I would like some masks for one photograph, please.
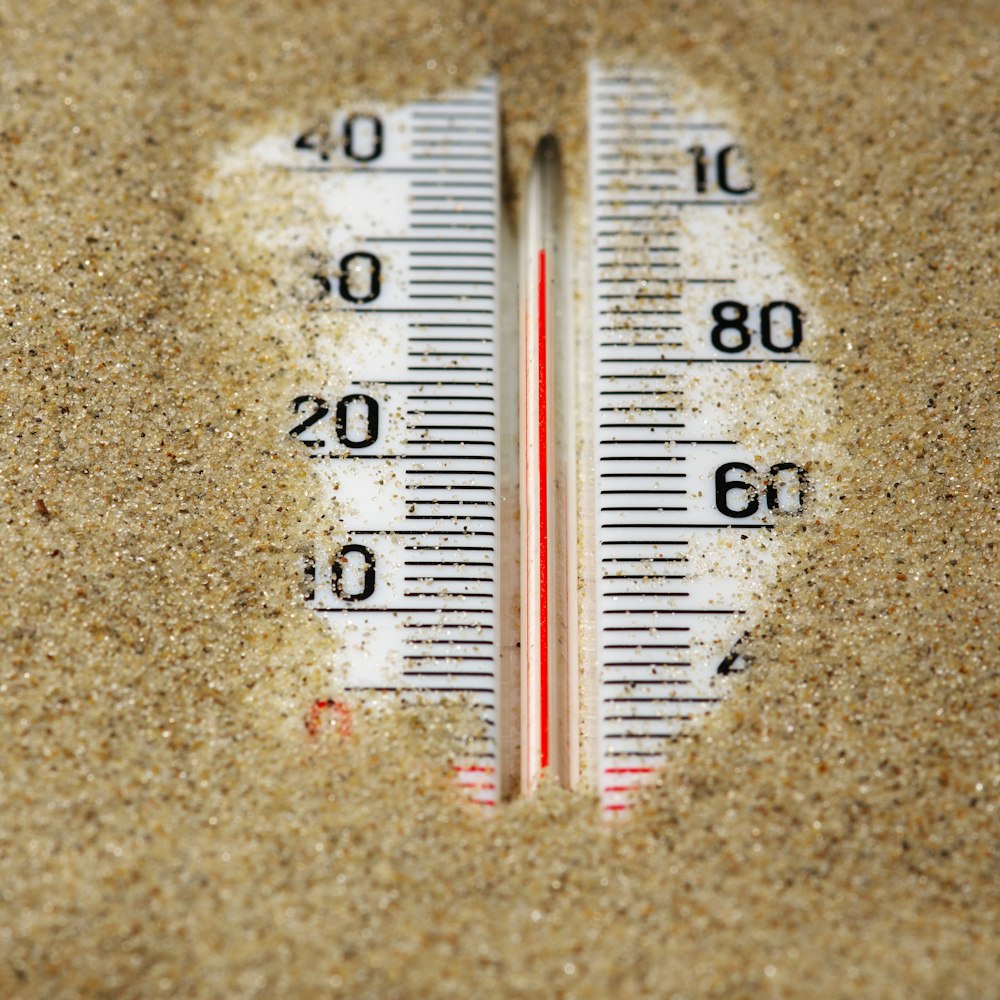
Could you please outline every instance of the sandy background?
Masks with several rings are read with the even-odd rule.
[[[11,3],[0,3],[0,309],[2,313],[0,589],[0,995],[13,997],[290,996],[1000,997],[997,501],[998,14],[993,3],[694,4],[623,1],[583,5],[452,3]],[[838,391],[829,444],[853,457],[842,476],[840,517],[806,529],[743,690],[678,750],[644,811],[619,827],[604,827],[591,800],[551,789],[483,824],[459,803],[446,775],[455,719],[421,712],[360,721],[353,742],[330,733],[314,745],[290,722],[315,697],[322,630],[297,603],[290,563],[314,525],[307,474],[280,432],[292,347],[261,332],[278,300],[267,255],[207,218],[199,203],[217,150],[279,114],[307,118],[356,97],[422,94],[500,68],[512,177],[536,138],[559,121],[568,147],[581,136],[581,69],[591,52],[677,61],[733,98],[773,218],[835,334],[817,348]]]

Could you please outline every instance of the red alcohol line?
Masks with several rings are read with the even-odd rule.
[[[539,490],[539,636],[540,734],[540,765],[543,770],[549,763],[549,669],[548,646],[548,581],[547,468],[547,381],[546,358],[547,318],[546,285],[546,252],[541,248],[538,255],[538,464]]]

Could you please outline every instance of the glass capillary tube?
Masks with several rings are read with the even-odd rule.
[[[574,785],[578,770],[578,749],[574,643],[575,542],[571,540],[574,474],[571,400],[562,390],[573,363],[564,335],[562,236],[563,226],[559,150],[553,137],[542,139],[533,160],[524,203],[521,247],[520,348],[521,647],[521,793],[532,794],[543,772],[550,769],[564,786]]]

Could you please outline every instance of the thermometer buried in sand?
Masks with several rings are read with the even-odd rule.
[[[629,793],[651,779],[679,733],[723,699],[727,676],[745,668],[739,642],[763,613],[774,570],[772,527],[780,514],[798,514],[809,501],[808,459],[797,442],[759,431],[794,398],[796,422],[817,390],[805,354],[812,333],[801,289],[776,257],[741,150],[714,101],[670,74],[594,64],[589,71],[588,188],[581,204],[562,197],[557,141],[546,138],[535,155],[516,236],[501,219],[498,81],[493,77],[462,93],[394,109],[364,108],[323,118],[301,134],[259,140],[238,164],[264,186],[280,175],[310,210],[277,215],[261,238],[286,250],[302,273],[311,320],[329,327],[291,409],[288,429],[331,497],[337,528],[304,557],[305,598],[337,638],[327,689],[308,716],[313,727],[328,704],[338,725],[352,702],[382,697],[467,699],[483,723],[455,768],[472,801],[485,806],[533,789],[546,769],[566,785],[597,788],[607,814],[627,810]]]

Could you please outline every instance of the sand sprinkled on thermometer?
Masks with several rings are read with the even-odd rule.
[[[632,1],[581,6],[391,3],[360,13],[329,5],[20,5],[2,15],[0,87],[0,307],[4,312],[2,622],[0,654],[0,993],[6,996],[772,996],[987,997],[996,991],[998,821],[996,519],[996,70],[1000,25],[991,5],[840,4],[821,12],[787,2],[730,8]],[[453,786],[449,757],[472,723],[461,707],[370,709],[347,718],[335,702],[312,703],[329,637],[304,602],[292,565],[325,528],[323,499],[285,431],[304,359],[329,343],[307,308],[291,332],[280,321],[290,264],[259,241],[252,192],[233,189],[223,214],[204,201],[220,153],[246,135],[313,122],[353,101],[420,100],[499,73],[509,177],[522,178],[540,137],[558,133],[570,193],[582,190],[586,67],[591,56],[677,66],[730,98],[787,265],[809,287],[832,332],[814,348],[837,390],[820,442],[839,463],[834,517],[784,524],[792,537],[768,614],[749,648],[755,664],[712,718],[684,739],[629,822],[608,827],[591,799],[549,786],[482,821]]]

